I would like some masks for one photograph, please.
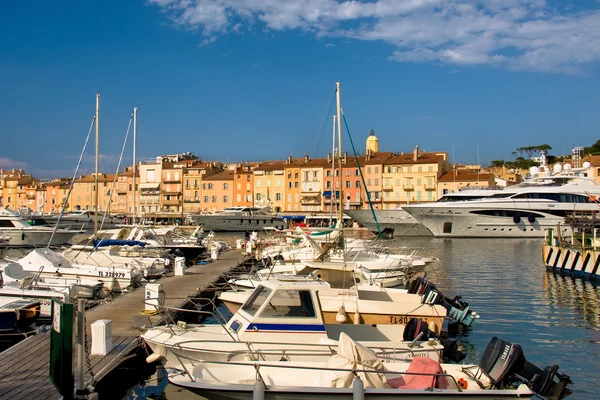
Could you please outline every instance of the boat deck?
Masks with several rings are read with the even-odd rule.
[[[48,377],[50,353],[50,334],[47,332],[30,337],[0,353],[0,398],[21,399],[58,399],[62,398]],[[88,336],[91,331],[90,326],[95,320],[111,319],[113,350],[105,356],[96,355],[90,357],[95,382],[99,381],[123,362],[139,345],[139,325],[140,319],[151,325],[159,325],[162,321],[162,316],[143,314],[145,294],[144,288],[140,287],[111,301],[100,305],[86,312],[86,325]],[[189,302],[189,296],[195,296],[219,279],[222,274],[241,265],[246,258],[238,251],[233,250],[220,255],[219,259],[204,265],[196,265],[186,268],[186,274],[182,276],[169,276],[156,281],[162,284],[165,295],[165,307],[185,308]],[[86,371],[85,378],[87,386],[91,381],[91,375]],[[76,347],[74,345],[73,354],[76,360]],[[91,348],[91,339],[87,343]]]

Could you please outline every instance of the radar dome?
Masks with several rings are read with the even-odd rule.
[[[564,170],[571,170],[572,168],[572,166],[571,165],[567,163],[567,164],[564,165]]]
[[[553,167],[553,172],[556,173],[560,173],[562,170],[562,165],[560,164],[555,164]]]
[[[587,161],[583,163],[583,167],[584,169],[588,169],[591,168],[591,163],[588,161]]]
[[[529,171],[530,173],[530,175],[537,175],[539,172],[539,168],[535,166],[531,166]]]

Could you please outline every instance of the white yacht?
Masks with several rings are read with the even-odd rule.
[[[74,210],[72,211],[66,212],[61,215],[57,214],[49,215],[31,215],[30,218],[31,224],[37,226],[42,226],[46,225],[53,226],[58,224],[58,228],[85,230],[94,230],[95,216],[96,211],[92,210]],[[98,226],[104,229],[116,228],[117,227],[124,224],[124,218],[113,215],[107,214],[103,211],[98,211]]]
[[[279,229],[284,229],[287,225],[282,218],[271,213],[270,207],[253,207],[237,206],[235,207],[228,207],[220,211],[213,213],[192,215],[195,224],[202,226],[205,231],[223,231],[242,232],[247,231],[260,230],[266,227],[271,227]]]
[[[50,227],[38,226],[30,226],[21,215],[15,211],[7,208],[0,208],[0,240],[10,246],[23,246],[30,247],[67,244],[76,234],[81,233],[81,231],[77,230],[58,229],[53,233],[54,229]]]
[[[545,228],[553,228],[563,223],[566,216],[576,214],[584,214],[600,211],[596,196],[600,196],[600,186],[591,179],[591,166],[587,161],[582,168],[572,168],[568,163],[563,166],[557,163],[551,171],[542,161],[542,167],[532,167],[529,178],[524,182],[482,199],[465,201],[424,203],[403,207],[406,211],[415,217],[437,237],[468,237],[485,238],[490,237],[523,238],[544,237]],[[564,234],[570,234],[570,227],[562,226],[560,231]]]
[[[360,224],[378,235],[377,225],[379,225],[379,229],[384,236],[407,236],[411,237],[432,236],[432,232],[424,226],[414,217],[410,214],[402,207],[398,207],[393,209],[379,210],[361,209],[363,210],[344,210],[344,213]],[[486,197],[498,192],[497,190],[479,187],[466,187],[457,192],[449,193],[442,196],[437,202],[449,202],[478,199]],[[375,219],[378,220],[376,225]]]

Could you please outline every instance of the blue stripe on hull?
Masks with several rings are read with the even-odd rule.
[[[280,324],[258,323],[251,323],[246,330],[247,332],[258,331],[279,331],[277,332],[288,331],[302,332],[313,333],[326,333],[325,325],[299,324]]]

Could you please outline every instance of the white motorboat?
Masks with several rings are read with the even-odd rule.
[[[14,211],[7,208],[0,208],[0,240],[11,246],[19,246],[30,247],[66,244],[77,234],[82,232],[78,230],[56,229],[44,226],[30,226],[21,215]]]
[[[90,265],[73,263],[58,253],[48,248],[34,249],[20,259],[10,259],[9,263],[16,263],[20,265],[24,271],[32,273],[44,281],[45,285],[50,286],[56,285],[63,286],[69,286],[75,284],[95,286],[100,284],[107,288],[110,292],[119,292],[140,282],[142,278],[142,274],[137,267],[130,265],[114,265],[110,266]]]
[[[191,217],[195,224],[203,227],[204,231],[216,231],[239,232],[260,230],[266,227],[270,228],[283,229],[286,227],[286,223],[282,218],[271,213],[270,207],[255,207],[238,206],[224,208],[223,210],[212,213],[193,214]]]
[[[568,237],[571,228],[564,225],[565,217],[576,214],[590,214],[600,209],[594,198],[600,195],[600,186],[593,181],[589,163],[584,163],[583,168],[571,168],[568,164],[563,167],[558,163],[551,172],[544,164],[540,168],[532,167],[531,178],[522,183],[506,188],[501,192],[478,200],[426,203],[405,206],[404,209],[416,218],[437,237],[464,237],[487,238],[491,237],[522,238],[544,237],[545,229],[562,225],[560,233]]]
[[[559,373],[556,365],[541,369],[526,360],[520,346],[494,338],[490,341],[478,365],[441,364],[427,357],[415,357],[410,362],[389,360],[341,333],[337,352],[327,360],[297,361],[284,358],[274,361],[251,357],[246,360],[208,360],[197,358],[184,364],[184,370],[169,375],[170,382],[202,396],[225,399],[329,399],[333,398],[354,399],[441,399],[463,397],[471,399],[539,399],[543,395],[557,400],[571,393],[567,387],[571,382],[569,376]],[[174,349],[175,356],[183,359],[187,356],[179,349]],[[250,355],[256,354],[249,350]]]
[[[175,345],[188,356],[209,359],[223,359],[224,351],[233,349],[234,344],[240,352],[237,356],[241,357],[248,353],[248,346],[254,351],[273,350],[277,360],[281,358],[281,343],[286,343],[288,349],[302,350],[313,349],[316,344],[335,345],[342,332],[370,347],[385,348],[395,348],[396,354],[408,359],[418,355],[430,356],[439,360],[443,348],[437,340],[409,344],[404,341],[405,330],[403,325],[328,324],[322,313],[319,292],[331,288],[326,282],[311,280],[300,280],[294,279],[289,281],[267,281],[258,286],[250,297],[238,311],[224,324],[174,324],[150,328],[140,336],[158,356],[165,357],[167,366],[181,366],[180,362],[173,357],[172,350]]]

